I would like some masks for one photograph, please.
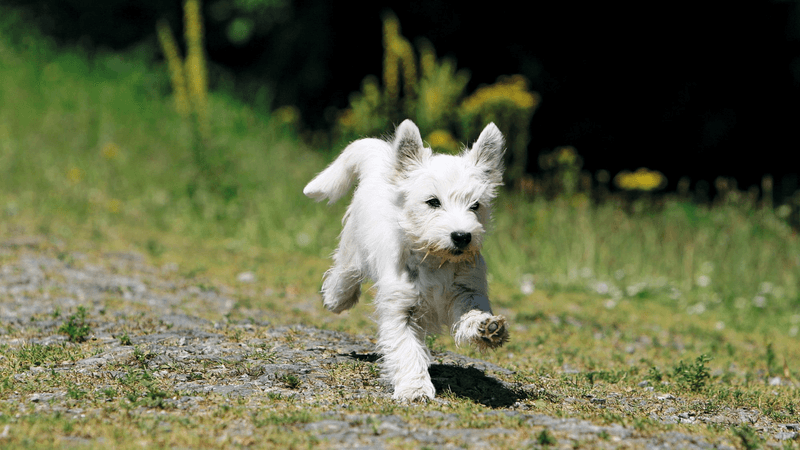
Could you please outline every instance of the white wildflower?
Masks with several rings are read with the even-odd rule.
[[[702,288],[708,287],[711,283],[711,278],[706,275],[702,275],[697,278],[696,283],[699,287],[704,287]]]
[[[311,238],[309,234],[304,232],[301,232],[296,235],[295,239],[296,243],[299,247],[305,247],[311,243]]]

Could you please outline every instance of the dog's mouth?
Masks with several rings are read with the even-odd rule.
[[[450,250],[450,254],[454,256],[459,256],[463,254],[464,252],[463,250],[454,248]]]

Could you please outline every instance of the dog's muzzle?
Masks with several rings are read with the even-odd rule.
[[[460,231],[456,231],[451,233],[451,239],[453,244],[455,248],[450,251],[456,255],[460,255],[464,250],[470,243],[472,239],[471,233],[467,232]]]

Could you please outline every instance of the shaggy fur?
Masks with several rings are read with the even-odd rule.
[[[397,129],[393,141],[362,139],[351,143],[334,162],[305,187],[304,194],[318,201],[326,199],[333,203],[346,194],[357,177],[358,185],[345,215],[339,245],[333,256],[334,264],[325,274],[322,289],[324,307],[336,314],[353,307],[358,301],[364,278],[373,279],[376,293],[374,302],[379,331],[378,349],[382,354],[382,372],[394,388],[393,398],[409,400],[432,398],[436,395],[428,371],[431,357],[424,340],[425,334],[438,332],[442,325],[448,325],[458,345],[470,344],[482,349],[498,347],[509,339],[505,317],[493,315],[487,293],[486,266],[480,252],[490,217],[491,203],[502,180],[504,139],[494,123],[487,125],[471,149],[466,149],[458,156],[436,154],[424,146],[417,125],[407,119]]]

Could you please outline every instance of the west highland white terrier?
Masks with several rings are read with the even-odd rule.
[[[487,294],[486,265],[480,252],[490,218],[490,205],[502,180],[504,145],[503,135],[493,123],[486,126],[471,149],[466,149],[458,156],[434,153],[423,145],[419,130],[411,120],[398,125],[393,142],[370,138],[352,142],[333,163],[313,179],[303,190],[305,195],[318,201],[325,199],[332,203],[344,196],[357,177],[358,185],[344,217],[340,243],[333,256],[334,265],[325,273],[322,289],[324,307],[336,314],[351,308],[358,302],[365,277],[374,280],[376,317],[379,330],[378,343],[383,375],[394,387],[393,399],[410,400],[433,398],[436,393],[428,371],[431,356],[424,339],[426,335],[438,333],[442,324],[449,327],[457,345],[470,344],[482,350],[501,346],[508,338],[506,318],[493,314]]]

